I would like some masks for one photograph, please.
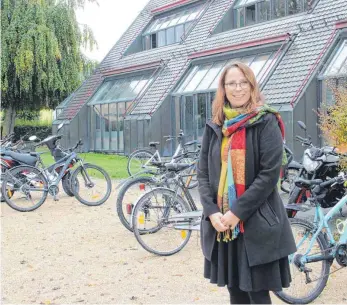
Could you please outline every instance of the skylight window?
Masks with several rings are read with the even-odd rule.
[[[327,67],[323,74],[323,77],[334,77],[344,75],[344,77],[347,73],[347,40],[344,40],[341,44],[336,53]]]
[[[130,77],[107,80],[102,84],[94,95],[91,99],[88,104],[90,105],[111,103],[116,102],[125,101],[129,101],[135,99],[140,92],[143,92],[150,83],[152,79],[151,79],[150,75],[141,75]]]
[[[317,0],[246,0],[235,0],[233,6],[225,15],[214,31],[216,33],[227,31],[235,28],[239,28],[288,16],[304,12],[310,9]]]
[[[180,42],[183,35],[187,33],[195,20],[200,16],[202,7],[201,5],[189,8],[180,11],[167,16],[157,18],[148,26],[143,35],[143,45],[145,50],[159,47],[175,43]]]
[[[230,60],[216,61],[212,63],[197,65],[193,66],[188,73],[185,79],[181,83],[177,89],[175,93],[185,94],[195,92],[200,92],[213,91],[217,90],[219,78],[225,66],[233,62],[238,61],[242,62],[246,64],[252,69],[255,74],[258,81],[262,81],[268,74],[275,62],[274,59],[274,53],[264,53],[262,54],[242,57],[240,58],[234,58]]]

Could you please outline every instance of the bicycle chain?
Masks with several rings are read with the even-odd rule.
[[[326,275],[313,280],[312,279],[310,283],[317,281],[320,279],[327,277],[328,277],[332,274],[335,273],[340,270],[346,267],[341,267],[335,270],[336,271],[330,272],[330,273]]]

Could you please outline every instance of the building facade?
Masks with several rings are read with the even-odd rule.
[[[138,147],[147,147],[149,141],[159,141],[162,154],[171,155],[176,142],[164,142],[163,135],[176,134],[182,129],[187,140],[201,138],[206,122],[211,116],[211,106],[223,67],[234,61],[241,61],[249,65],[253,70],[268,103],[280,111],[286,126],[286,141],[299,158],[303,148],[295,140],[295,134],[304,135],[295,122],[301,120],[305,122],[315,144],[321,143],[316,111],[324,103],[334,103],[330,84],[346,87],[347,69],[347,0],[151,0],[107,55],[94,72],[82,85],[57,108],[57,118],[53,124],[53,130],[59,123],[64,122],[65,145],[70,146],[81,138],[84,143],[83,150],[128,154]]]

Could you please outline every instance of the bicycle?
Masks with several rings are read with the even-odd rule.
[[[150,253],[162,256],[167,256],[172,255],[182,250],[189,241],[192,231],[200,229],[201,216],[202,212],[198,210],[196,205],[183,180],[184,175],[182,171],[189,168],[190,164],[178,163],[167,163],[165,165],[168,171],[166,179],[173,184],[173,188],[158,187],[149,191],[139,198],[134,207],[131,219],[131,226],[135,236],[140,245]],[[178,193],[182,190],[182,195]]]
[[[321,194],[319,195],[325,187],[346,183],[347,175],[343,174],[337,177],[324,182],[320,179],[312,180],[307,180],[300,178],[296,180],[295,184],[300,187],[304,187],[311,190],[312,196],[309,200],[315,208],[315,215],[313,223],[297,218],[290,219],[290,223],[293,231],[294,237],[298,238],[297,247],[297,252],[289,256],[292,277],[293,281],[290,287],[274,293],[283,301],[290,304],[306,304],[311,302],[317,298],[325,288],[330,272],[330,267],[334,260],[342,267],[336,270],[337,271],[347,266],[347,220],[340,220],[337,225],[341,237],[336,241],[329,227],[328,222],[335,216],[342,212],[342,208],[347,202],[347,194],[324,216],[323,210],[320,205]],[[291,208],[300,211],[300,205],[293,204]],[[296,286],[299,276],[301,281]],[[309,245],[307,249],[303,249],[305,245]]]
[[[134,204],[141,195],[147,191],[160,186],[170,187],[167,181],[166,176],[167,169],[164,162],[152,162],[150,168],[136,174],[125,181],[120,183],[116,188],[120,188],[117,198],[116,209],[117,214],[121,222],[129,231],[133,231],[130,225],[130,220]],[[175,162],[182,160],[193,159],[191,165],[188,169],[188,178],[184,179],[185,185],[188,189],[190,187],[189,183],[191,183],[193,175],[196,170],[196,163],[200,150],[199,148],[195,151],[182,154],[175,157]]]
[[[166,160],[163,160],[157,147],[161,142],[150,142],[149,145],[150,150],[145,148],[136,150],[130,154],[127,165],[127,169],[129,176],[133,176],[137,173],[145,169],[155,169],[152,162],[162,162]],[[188,147],[198,143],[195,140],[182,144],[184,135],[182,129],[177,137],[169,135],[163,137],[166,138],[166,141],[172,141],[173,139],[177,139],[178,145],[172,157],[170,162],[175,162],[175,157],[181,153],[187,152]],[[198,183],[196,179],[192,179],[194,180],[190,183],[190,188],[196,187]],[[187,163],[191,163],[190,158],[184,161]]]
[[[98,166],[88,163],[83,163],[83,161],[74,150],[82,144],[81,139],[74,148],[69,149],[70,153],[60,150],[61,158],[53,164],[45,168],[40,155],[43,153],[32,152],[29,154],[38,158],[38,163],[41,167],[37,167],[25,165],[21,165],[8,170],[6,173],[2,182],[2,194],[7,204],[12,208],[21,212],[27,212],[32,211],[40,207],[46,200],[48,192],[56,202],[59,191],[58,184],[68,172],[66,171],[71,171],[74,166],[79,163],[79,165],[73,172],[70,179],[70,189],[77,200],[83,204],[90,206],[97,206],[102,204],[109,198],[111,191],[111,181],[107,172]],[[94,187],[100,187],[100,178],[105,178],[106,182],[106,193],[101,197],[104,187],[101,187],[101,192],[95,191]],[[85,199],[84,195],[91,195],[91,199]],[[24,207],[18,205],[23,203]],[[12,193],[12,197],[8,196]]]

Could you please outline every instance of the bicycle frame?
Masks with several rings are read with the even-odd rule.
[[[58,177],[52,182],[49,178],[48,180],[50,187],[51,185],[55,185],[57,186],[62,178],[65,174],[66,169],[67,170],[73,159],[78,159],[78,157],[77,153],[73,152],[72,153],[64,157],[58,161],[45,168],[39,171],[43,174],[46,175],[46,170],[50,171],[58,166],[55,165],[59,165],[64,164],[63,168],[61,169],[59,174]],[[41,161],[40,159],[41,164],[43,164]]]
[[[160,154],[157,148],[155,152],[153,155],[143,166],[144,167],[148,166],[148,164],[152,162],[155,157],[157,157],[157,159],[160,163],[162,161],[161,158]]]
[[[75,152],[71,152],[73,153],[69,154],[63,158],[51,165],[45,168],[41,169],[36,167],[40,172],[42,174],[47,178],[48,186],[57,186],[65,174],[65,172],[68,168],[71,163],[72,160],[75,159],[80,160]],[[48,177],[47,176],[46,171],[48,170],[49,172],[57,167],[56,165],[62,165],[63,163],[64,165],[59,174],[57,178],[53,181]],[[41,158],[40,157],[39,162],[42,166],[43,164]],[[31,190],[36,192],[36,189]],[[45,188],[44,191],[48,191]],[[42,188],[41,190],[38,191],[42,191]]]
[[[346,226],[340,236],[339,240],[336,242],[330,229],[328,223],[332,218],[333,216],[338,214],[340,209],[347,203],[347,194],[325,215],[325,217],[322,209],[318,204],[316,207],[314,222],[317,229],[312,238],[310,242],[309,247],[305,254],[301,257],[301,261],[303,264],[313,262],[324,260],[329,260],[334,259],[336,253],[336,249],[333,249],[332,253],[328,255],[322,256],[324,255],[308,255],[313,248],[313,244],[316,240],[318,236],[325,228],[328,236],[330,244],[332,247],[338,244],[342,244],[347,243],[347,231]],[[298,247],[302,244],[309,234],[307,233],[299,243],[297,246]]]
[[[170,162],[170,163],[174,163],[175,161],[175,157],[178,156],[182,149],[182,147],[181,143],[179,143],[174,153],[171,161]]]
[[[61,180],[65,173],[65,172],[73,159],[79,159],[76,153],[72,152],[73,153],[69,154],[63,158],[51,165],[43,169],[35,167],[39,170],[41,174],[45,176],[47,178],[48,186],[57,186]],[[64,164],[64,165],[57,178],[53,181],[47,177],[46,170],[50,171],[56,167],[56,165],[62,165],[60,164]],[[29,189],[32,191],[49,191],[46,189],[38,189],[34,188],[36,189]],[[39,163],[43,165],[41,158],[40,157],[39,162]]]

